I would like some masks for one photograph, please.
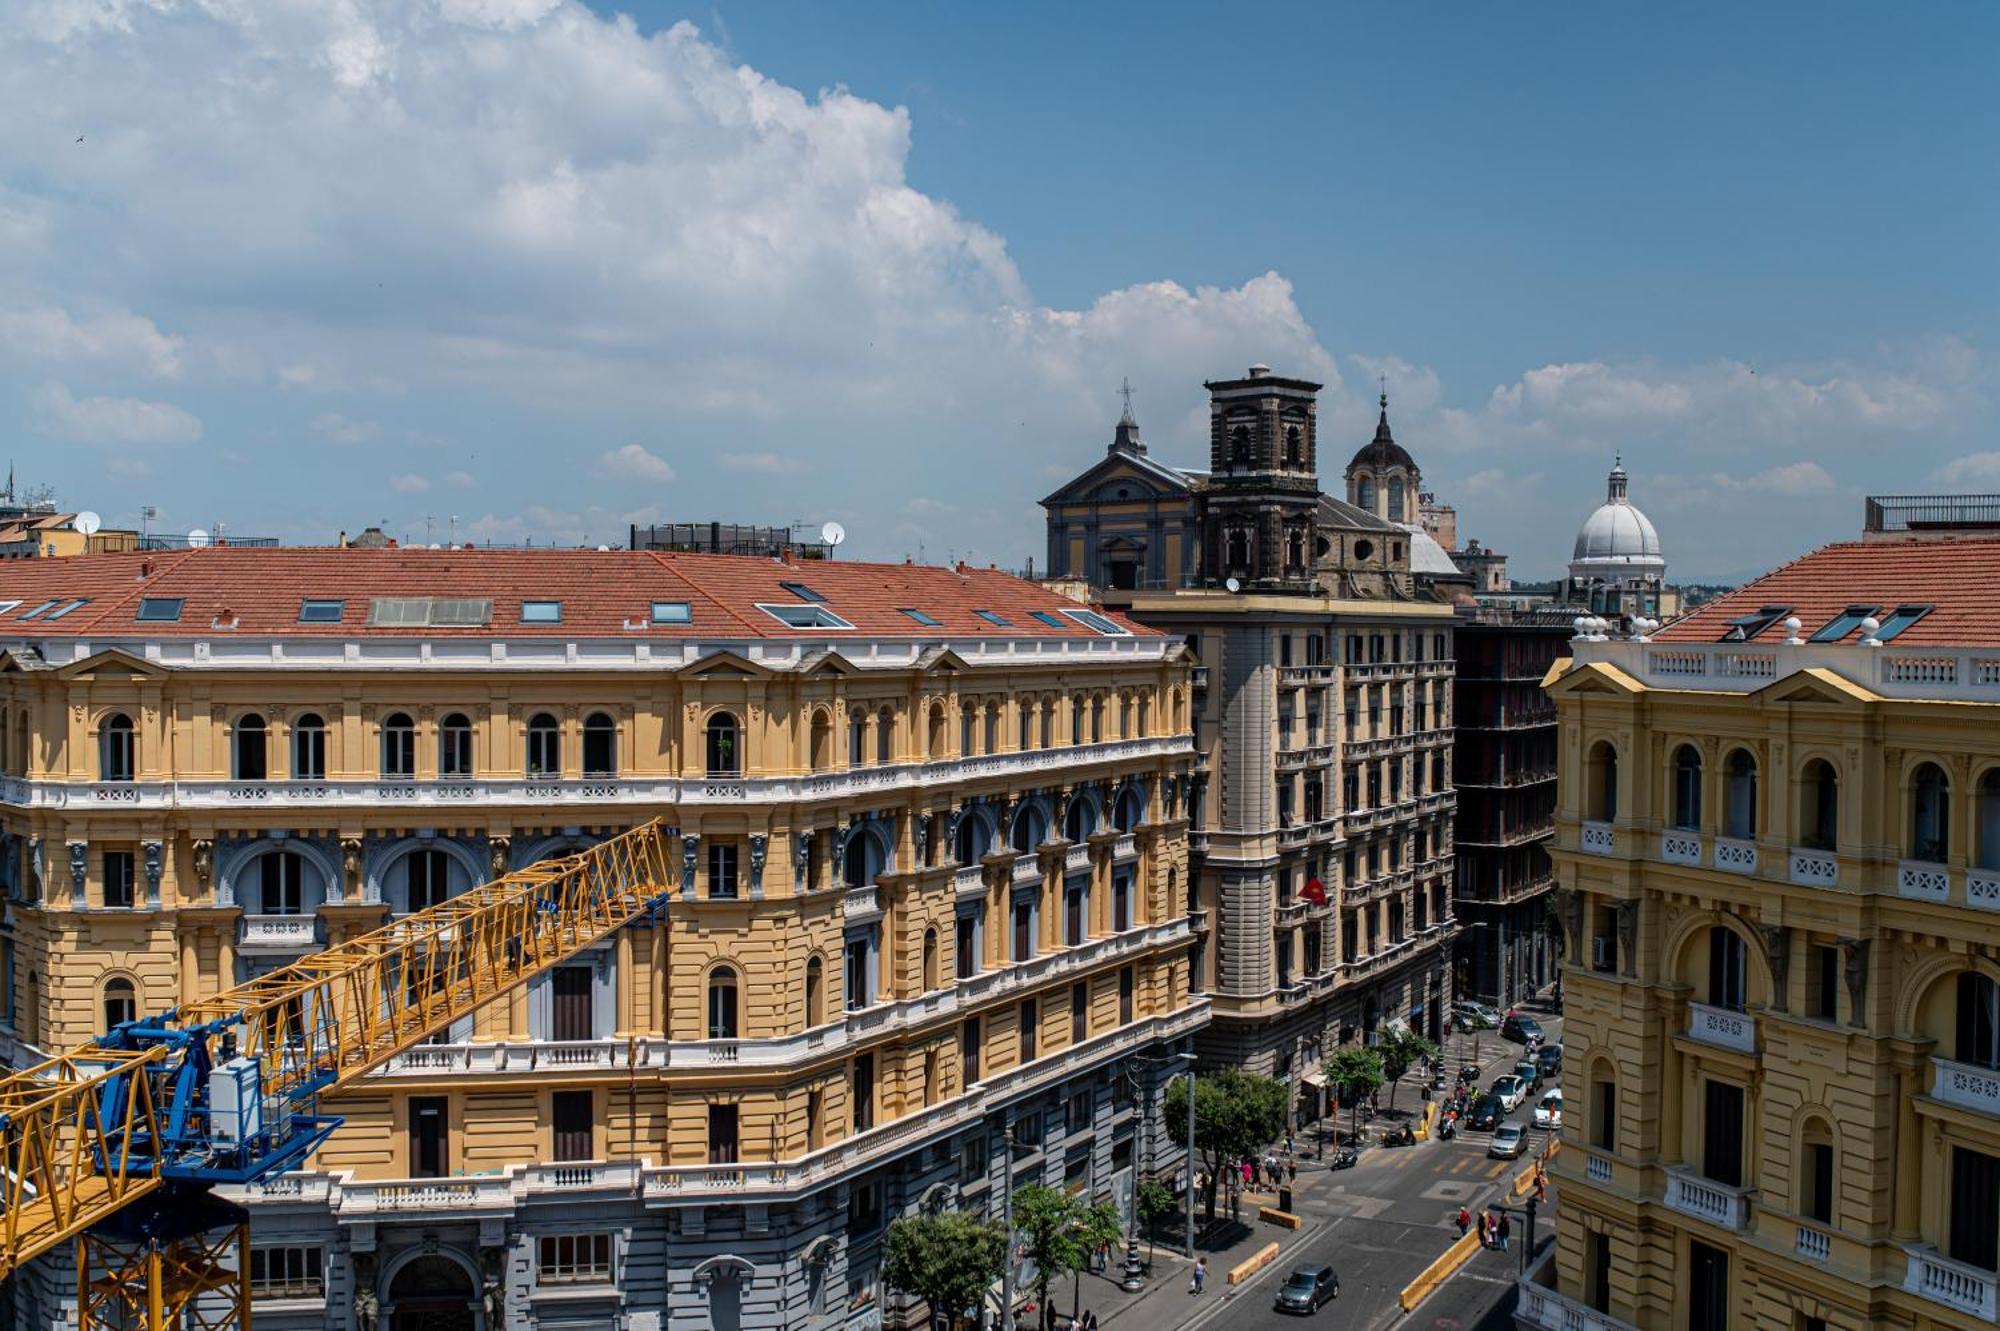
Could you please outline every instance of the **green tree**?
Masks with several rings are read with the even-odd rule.
[[[1407,1026],[1397,1025],[1387,1029],[1376,1046],[1382,1055],[1383,1073],[1391,1091],[1389,1108],[1393,1110],[1397,1086],[1401,1077],[1421,1059],[1436,1056],[1439,1051],[1437,1045]]]
[[[1195,1147],[1212,1182],[1205,1206],[1212,1219],[1216,1201],[1215,1182],[1225,1161],[1251,1157],[1284,1134],[1289,1092],[1284,1082],[1232,1069],[1198,1076],[1195,1091]],[[1187,1078],[1174,1080],[1165,1098],[1164,1121],[1172,1139],[1187,1146]]]
[[[1015,1192],[1013,1226],[1023,1249],[1036,1268],[1037,1302],[1044,1331],[1053,1326],[1053,1312],[1049,1300],[1049,1288],[1054,1279],[1082,1272],[1097,1249],[1117,1243],[1123,1233],[1115,1207],[1039,1184],[1031,1184]]]
[[[1358,1113],[1360,1103],[1382,1085],[1384,1078],[1383,1056],[1377,1048],[1361,1046],[1345,1046],[1336,1050],[1326,1061],[1326,1075],[1335,1088],[1342,1102],[1352,1108],[1354,1129],[1357,1134],[1359,1125]]]
[[[1001,1273],[1007,1253],[1006,1230],[966,1212],[910,1215],[893,1221],[885,1239],[883,1277],[893,1288],[923,1298],[928,1304],[933,1327],[948,1327],[955,1316],[979,1305]]]
[[[1169,1215],[1178,1215],[1181,1209],[1180,1202],[1171,1189],[1157,1179],[1147,1179],[1140,1184],[1137,1199],[1138,1214],[1147,1231],[1150,1266],[1153,1247],[1153,1235],[1160,1221]]]

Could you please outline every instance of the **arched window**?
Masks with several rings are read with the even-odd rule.
[[[1710,1005],[1734,1011],[1743,1011],[1747,1001],[1747,950],[1741,936],[1727,926],[1715,925],[1709,930],[1710,956],[1708,998]]]
[[[1736,749],[1728,757],[1725,773],[1725,819],[1724,834],[1732,838],[1749,840],[1757,835],[1757,766],[1755,758],[1745,749]]]
[[[985,734],[982,751],[989,754],[997,752],[999,748],[1001,712],[998,703],[988,703],[985,714]]]
[[[894,760],[895,720],[894,710],[886,705],[878,710],[876,720],[876,763],[887,764]]]
[[[923,942],[922,961],[922,983],[925,993],[940,988],[939,959],[939,938],[935,928],[926,929]]]
[[[1804,848],[1830,851],[1836,849],[1838,841],[1839,782],[1837,774],[1829,762],[1815,758],[1806,764],[1801,774],[1799,831],[1801,844]]]
[[[861,708],[855,708],[849,714],[849,751],[848,760],[850,768],[861,766],[866,760],[866,738],[867,712]]]
[[[1056,702],[1051,698],[1043,703],[1040,726],[1041,748],[1046,749],[1054,748],[1056,737]]]
[[[1601,1060],[1592,1068],[1590,1090],[1590,1126],[1589,1139],[1592,1145],[1604,1150],[1615,1150],[1617,1146],[1618,1105],[1615,1068],[1607,1061]]]
[[[446,715],[439,724],[439,754],[438,769],[440,777],[469,777],[473,775],[473,732],[471,723],[465,714],[455,712]]]
[[[136,992],[131,980],[121,977],[113,977],[104,984],[103,991],[104,1032],[108,1033],[119,1026],[134,1020],[136,1016]]]
[[[398,711],[390,714],[383,720],[381,732],[381,776],[389,780],[407,780],[415,777],[415,726],[410,714]]]
[[[711,972],[708,985],[708,1040],[732,1040],[738,1038],[738,989],[736,972],[729,966],[720,966]]]
[[[1090,738],[1092,743],[1101,743],[1105,738],[1106,702],[1101,696],[1092,701],[1090,712]]]
[[[1836,1210],[1837,1149],[1831,1129],[1825,1119],[1814,1116],[1805,1125],[1800,1135],[1801,1147],[1796,1201],[1799,1214],[1810,1220],[1832,1224]]]
[[[1674,765],[1672,827],[1696,832],[1700,828],[1702,815],[1702,764],[1699,752],[1693,745],[1683,744],[1675,752]]]
[[[1136,737],[1150,737],[1151,730],[1150,697],[1142,694],[1138,701],[1137,710],[1137,724]]]
[[[1237,424],[1230,430],[1231,462],[1236,465],[1245,465],[1251,461],[1251,434],[1247,425]]]
[[[927,757],[933,761],[947,757],[947,719],[945,707],[939,702],[934,702],[930,710],[927,740]]]
[[[1590,750],[1587,768],[1587,795],[1586,818],[1602,822],[1610,822],[1616,820],[1618,804],[1618,760],[1615,747],[1607,741],[1600,741]]]
[[[740,775],[742,771],[739,726],[736,718],[731,712],[719,711],[711,716],[706,725],[706,770],[709,775]]]
[[[617,730],[615,720],[606,712],[593,712],[585,719],[583,727],[583,773],[586,777],[609,778],[617,774]]]
[[[960,713],[960,738],[959,742],[960,756],[972,756],[978,752],[977,743],[978,739],[979,717],[977,705],[969,702],[961,702]],[[942,755],[933,752],[934,760]]]
[[[1145,799],[1137,786],[1128,785],[1121,791],[1114,807],[1113,822],[1119,832],[1131,832],[1143,822]]]
[[[234,779],[240,781],[263,781],[267,779],[267,729],[265,719],[260,715],[253,713],[238,718],[232,732],[232,769]]]
[[[1982,775],[1976,796],[1976,863],[1978,868],[1988,870],[2000,869],[2000,768],[1990,769]]]
[[[1373,512],[1375,507],[1375,485],[1372,477],[1364,476],[1359,480],[1356,490],[1356,506],[1368,512]]]
[[[1914,772],[1911,788],[1911,810],[1909,859],[1943,864],[1947,860],[1949,841],[1949,783],[1943,771],[1933,763],[1924,763]]]
[[[562,773],[561,744],[559,725],[555,717],[548,713],[538,713],[531,718],[527,727],[527,774],[531,777],[559,778]]]
[[[833,722],[830,712],[824,709],[817,709],[813,714],[810,730],[810,757],[813,770],[826,770],[832,766]]]
[[[269,915],[297,915],[304,912],[305,860],[298,853],[290,851],[273,851],[258,857],[261,914]]]
[[[1249,565],[1250,559],[1249,532],[1240,526],[1229,529],[1227,541],[1227,561],[1230,569],[1244,569]]]
[[[1073,698],[1071,710],[1070,743],[1081,744],[1085,739],[1085,721],[1086,705],[1082,697]]]
[[[1046,838],[1047,818],[1039,805],[1031,802],[1023,805],[1014,818],[1010,835],[1010,846],[1020,854],[1031,854]]]
[[[1294,466],[1302,464],[1303,460],[1302,433],[1297,425],[1291,425],[1286,428],[1285,441],[1285,453],[1287,464]]]
[[[1956,1036],[1954,1057],[1957,1061],[1989,1069],[2000,1069],[2000,987],[1984,975],[1969,971],[1958,976]]]
[[[444,851],[436,849],[419,849],[404,856],[407,909],[413,913],[442,903],[451,896],[451,859]]]
[[[862,827],[856,827],[849,835],[843,866],[845,885],[850,888],[871,886],[884,867],[875,838]]]
[[[979,863],[982,855],[986,852],[989,838],[984,822],[967,810],[960,819],[957,830],[955,851],[958,864],[963,867],[970,867]]]
[[[817,1027],[825,1022],[824,977],[824,967],[821,959],[815,956],[808,959],[805,977],[805,1020],[808,1028]]]
[[[113,713],[102,720],[99,737],[99,780],[103,782],[130,782],[134,780],[136,763],[136,748],[133,722],[124,713]]]
[[[1399,477],[1392,477],[1388,484],[1388,516],[1391,520],[1400,522],[1404,520],[1404,481]]]
[[[1018,707],[1018,724],[1017,749],[1024,751],[1033,747],[1033,738],[1035,711],[1033,704],[1023,700]]]
[[[1096,817],[1094,806],[1089,799],[1080,794],[1071,799],[1065,817],[1065,835],[1067,840],[1077,843],[1083,842],[1095,831]]]
[[[1123,694],[1119,700],[1119,738],[1124,739],[1133,738],[1135,734],[1134,727],[1135,701],[1130,694]]]

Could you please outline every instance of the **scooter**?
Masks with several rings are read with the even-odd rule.
[[[1455,1119],[1447,1118],[1439,1125],[1436,1135],[1438,1141],[1451,1141],[1457,1135],[1457,1131]]]
[[[1415,1144],[1416,1138],[1413,1130],[1409,1125],[1405,1124],[1399,1127],[1389,1129],[1383,1134],[1382,1145],[1393,1147],[1408,1146]]]
[[[1333,1170],[1340,1170],[1354,1167],[1358,1161],[1358,1152],[1351,1148],[1342,1148],[1336,1152],[1329,1163],[1329,1168]]]

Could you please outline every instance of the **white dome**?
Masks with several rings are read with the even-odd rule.
[[[1659,538],[1653,525],[1643,512],[1626,500],[1603,503],[1592,513],[1579,530],[1573,550],[1573,561],[1664,564]]]

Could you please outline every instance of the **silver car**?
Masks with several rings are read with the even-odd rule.
[[[1506,1159],[1517,1158],[1525,1152],[1527,1140],[1526,1130],[1520,1123],[1506,1122],[1495,1129],[1490,1142],[1488,1156]]]

